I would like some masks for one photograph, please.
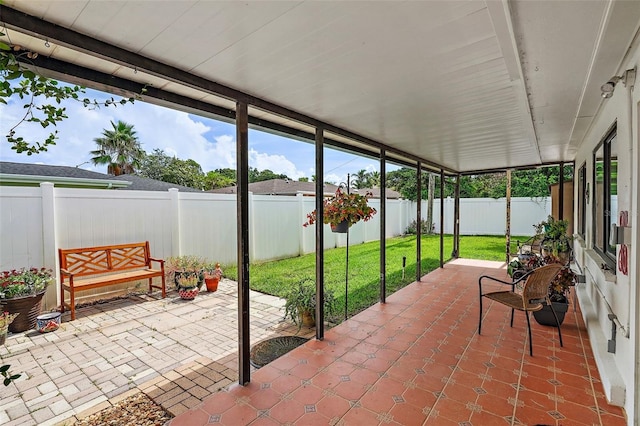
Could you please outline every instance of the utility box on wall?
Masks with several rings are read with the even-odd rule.
[[[563,212],[562,219],[569,221],[568,232],[569,236],[574,234],[573,224],[574,219],[573,216],[574,211],[573,198],[573,181],[565,181],[563,191]],[[551,214],[555,220],[561,219],[559,214],[560,198],[559,184],[550,184],[551,200]]]

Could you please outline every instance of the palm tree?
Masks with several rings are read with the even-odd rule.
[[[369,173],[369,177],[368,182],[370,188],[375,188],[380,186],[380,172],[376,171],[373,171]]]
[[[353,186],[358,189],[368,188],[369,178],[369,174],[365,169],[361,169],[353,175],[354,179],[352,182],[352,186]]]
[[[142,149],[133,127],[134,126],[119,120],[116,124],[111,122],[113,130],[103,130],[102,137],[93,139],[99,148],[90,153],[94,156],[91,160],[94,165],[107,165],[107,172],[112,175],[133,174],[140,165],[145,153]]]

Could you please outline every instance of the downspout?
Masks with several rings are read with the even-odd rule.
[[[633,185],[633,168],[634,164],[633,149],[633,98],[632,94],[635,83],[635,77],[634,81],[629,85],[628,96],[629,137],[628,141],[629,145],[630,171],[629,175],[630,185]],[[634,408],[634,417],[637,421],[640,415],[640,399],[637,393],[640,388],[640,352],[636,349],[635,362]],[[635,335],[635,345],[637,349],[640,340],[640,332],[636,326]],[[634,216],[636,217],[636,236],[638,233],[638,226],[640,226],[640,222],[638,219],[638,211],[636,211]],[[629,207],[633,208],[633,190],[631,190],[629,198]],[[636,306],[640,306],[640,293],[636,288]],[[630,315],[628,315],[627,330],[630,328]],[[636,282],[638,278],[638,266],[636,260]],[[629,308],[628,312],[630,312],[632,300],[629,296]],[[636,119],[640,121],[640,113],[637,113]],[[636,243],[635,247],[630,248],[635,249],[637,254],[638,247]],[[635,242],[638,243],[638,238]],[[637,311],[635,316],[638,316]],[[630,186],[631,189],[634,187]]]
[[[636,68],[634,67],[632,74],[626,71],[627,77],[625,84],[628,102],[627,101],[628,115],[628,130],[629,157],[630,161],[629,180],[629,208],[631,208],[633,204],[633,166],[634,168],[633,159],[633,91],[635,86]],[[628,297],[628,311],[625,334],[626,339],[630,337],[631,311],[632,304],[631,297]],[[638,249],[636,244],[636,247],[631,246],[629,250],[634,250],[635,248],[636,254]],[[632,259],[632,253],[627,259]],[[637,394],[636,396],[636,402],[638,401]],[[636,220],[636,227],[638,223],[638,220]],[[636,217],[638,216],[638,212],[636,212]],[[631,289],[631,280],[629,283]]]

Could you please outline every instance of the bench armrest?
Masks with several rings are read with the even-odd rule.
[[[64,275],[72,276],[73,274],[68,271],[68,270],[61,268],[60,267],[60,272],[63,276]]]
[[[150,262],[151,261],[154,261],[160,263],[161,266],[163,266],[165,261],[163,259],[159,259],[151,257],[149,257]]]

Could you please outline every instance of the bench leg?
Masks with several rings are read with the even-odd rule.
[[[71,319],[72,321],[76,319],[75,314],[75,296],[73,288],[73,286],[70,291],[70,301]]]
[[[64,287],[62,283],[61,282],[60,292],[61,308],[60,310],[61,314],[65,312],[65,304],[64,291]]]
[[[152,291],[152,280],[153,280],[152,278],[148,278],[149,293],[152,293],[153,289]]]

